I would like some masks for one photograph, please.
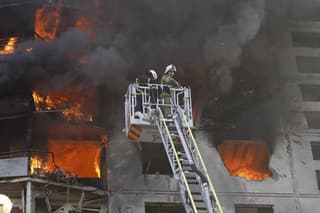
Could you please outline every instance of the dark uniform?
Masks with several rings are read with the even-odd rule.
[[[163,90],[161,94],[161,98],[165,99],[164,100],[164,104],[171,104],[171,97],[170,88],[178,88],[182,86],[173,78],[167,74],[166,74],[162,76],[161,80],[161,84],[164,85]],[[163,107],[164,115],[167,116],[171,114],[171,107],[169,106],[165,106]]]
[[[147,102],[148,101],[152,104],[151,108],[155,108],[155,105],[157,101],[158,93],[157,87],[155,85],[151,85],[149,90],[148,88],[146,91],[146,98],[148,99],[144,100]],[[141,86],[148,86],[148,84],[156,84],[158,83],[156,79],[154,79],[150,73],[150,72],[147,71],[145,75],[139,76],[140,77],[136,79],[136,83]],[[136,111],[138,111],[142,112],[143,107],[142,106],[142,96],[141,92],[137,91],[136,94],[137,103],[135,112]],[[149,96],[151,98],[148,100]]]

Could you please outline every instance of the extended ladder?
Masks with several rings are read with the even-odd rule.
[[[177,105],[173,115],[171,118],[165,118],[160,107],[157,108],[156,119],[155,118],[160,134],[161,138],[167,154],[174,176],[178,181],[183,204],[187,213],[200,213],[204,212],[213,213],[223,213],[221,205],[219,201],[213,185],[209,176],[204,162],[202,158],[188,121],[182,109]]]
[[[174,176],[178,181],[183,204],[187,213],[223,213],[222,208],[209,176],[204,162],[192,132],[193,124],[191,93],[191,89],[187,87],[177,88],[172,88],[168,85],[156,84],[139,84],[130,84],[125,99],[125,127],[124,131],[130,140],[138,142],[162,142],[166,151],[169,162],[173,172]],[[171,99],[170,103],[165,102],[163,97],[161,97],[162,92],[170,88],[170,93]],[[170,109],[171,117],[164,116],[161,109]]]

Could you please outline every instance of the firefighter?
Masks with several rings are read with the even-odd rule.
[[[140,76],[137,78],[136,79],[136,84],[140,86],[144,86],[145,87],[149,85],[147,84],[156,84],[157,82],[158,76],[155,70],[149,69],[151,70],[146,70],[145,75]],[[147,93],[145,97],[146,98],[150,97],[152,103],[156,103],[157,92],[156,86],[155,88],[151,88],[146,91]],[[138,111],[142,112],[143,110],[142,102],[143,98],[142,96],[143,94],[139,91],[137,91],[136,94],[136,98],[137,102],[136,109],[135,111],[140,112]],[[146,99],[145,101],[147,101]]]
[[[147,79],[147,83],[152,84],[156,84],[157,82],[158,76],[156,71],[151,69],[152,70],[148,70],[147,73],[148,78]]]
[[[165,105],[170,104],[171,104],[171,99],[172,99],[170,90],[171,86],[173,88],[178,88],[182,86],[172,77],[174,76],[176,71],[176,67],[172,64],[171,64],[167,66],[161,79],[161,83],[163,86],[163,90],[161,94],[161,98],[163,98],[164,102]],[[164,116],[169,117],[170,117],[171,111],[171,106],[164,106],[163,108]]]
[[[151,108],[156,108],[156,106],[158,95],[158,90],[157,85],[153,85],[156,84],[158,84],[158,76],[156,71],[154,70],[148,70],[147,73],[148,76],[147,81],[148,84],[153,84],[148,86],[150,86],[150,90],[146,91],[150,94],[150,98]]]

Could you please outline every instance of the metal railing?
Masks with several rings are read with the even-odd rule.
[[[191,92],[190,88],[185,87],[177,88],[173,88],[167,85],[157,84],[138,83],[130,84],[125,98],[125,130],[128,131],[129,126],[129,121],[131,122],[135,120],[142,120],[138,115],[149,116],[153,112],[160,107],[162,109],[166,107],[170,110],[171,115],[176,112],[176,106],[179,106],[184,112],[189,122],[189,126],[193,127],[192,108]],[[165,90],[168,98],[168,90],[170,93],[170,103],[165,103],[164,96]]]
[[[51,174],[55,169],[57,167],[55,163],[54,153],[52,152],[48,152],[36,150],[26,150],[22,151],[4,152],[0,153],[0,160],[3,159],[9,159],[20,158],[24,157],[27,158],[27,174],[30,176],[46,176]]]

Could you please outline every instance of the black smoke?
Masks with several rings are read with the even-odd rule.
[[[51,42],[42,42],[26,41],[19,46],[21,50],[12,55],[0,57],[0,88],[12,83],[23,82],[29,87],[33,87],[40,81],[45,81],[50,87],[58,87],[62,89],[80,78],[85,88],[87,82],[99,85],[105,91],[108,104],[112,106],[108,118],[123,105],[122,99],[128,83],[134,80],[137,75],[143,74],[146,69],[153,68],[161,75],[166,65],[173,63],[178,67],[177,79],[185,85],[190,85],[197,100],[203,107],[200,124],[215,134],[219,132],[222,138],[229,137],[225,132],[240,126],[241,137],[251,137],[266,140],[273,140],[264,136],[264,129],[269,128],[267,135],[271,136],[276,125],[273,120],[277,117],[274,112],[278,101],[274,101],[274,90],[278,89],[278,79],[271,57],[274,50],[274,41],[268,42],[269,33],[275,31],[279,24],[275,22],[268,24],[268,20],[278,21],[286,16],[286,6],[280,9],[274,6],[277,2],[268,3],[263,0],[205,0],[201,1],[187,0],[138,0],[134,1],[128,0],[99,1],[99,7],[86,11],[89,16],[96,16],[95,29],[96,36],[94,40],[87,34],[71,27],[64,32],[60,32],[59,38]],[[88,61],[83,65],[73,56],[85,51]],[[32,46],[33,52],[24,52],[24,48]]]

